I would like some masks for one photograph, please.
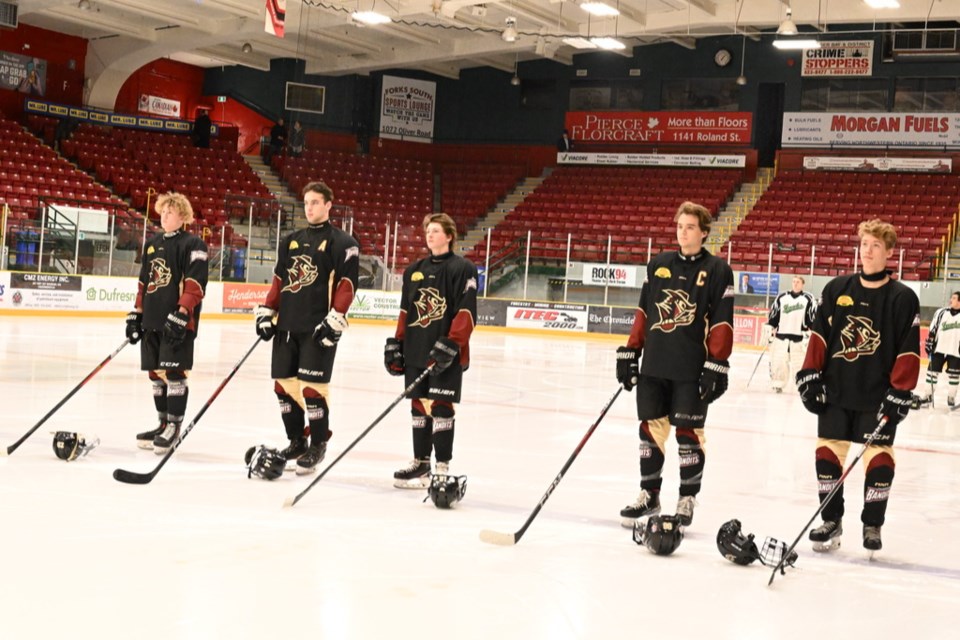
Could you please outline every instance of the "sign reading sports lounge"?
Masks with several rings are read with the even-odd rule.
[[[595,112],[582,111],[566,113],[565,126],[574,141],[593,144],[697,144],[747,145],[751,142],[752,112],[678,112],[672,111],[650,112]]]

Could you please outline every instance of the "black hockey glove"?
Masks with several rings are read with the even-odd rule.
[[[313,335],[313,340],[319,345],[323,347],[332,347],[336,345],[341,337],[343,332],[349,327],[345,315],[331,308],[324,320],[315,328]]]
[[[428,355],[428,362],[431,361],[435,363],[430,375],[433,376],[437,375],[451,366],[459,354],[459,347],[456,342],[446,337],[441,337],[436,341]]]
[[[384,363],[386,370],[390,375],[397,376],[403,375],[405,370],[405,365],[402,342],[394,338],[387,338],[384,349]]]
[[[256,332],[263,342],[272,340],[276,333],[276,327],[273,321],[276,315],[274,310],[264,305],[258,305],[254,311]]]
[[[137,344],[142,337],[142,320],[143,314],[136,311],[132,311],[126,315],[126,336],[130,343],[131,344]]]
[[[636,386],[639,376],[639,360],[640,350],[623,346],[617,349],[616,356],[616,376],[617,380],[622,386],[624,390],[629,392]]]
[[[912,404],[912,393],[908,391],[897,389],[890,387],[887,391],[885,396],[880,405],[877,416],[878,422],[886,416],[887,422],[887,426],[894,427],[904,420],[908,414]]]
[[[173,345],[178,345],[183,342],[186,337],[187,327],[189,320],[188,314],[180,312],[178,309],[167,315],[163,330],[164,336],[167,342]]]
[[[796,382],[804,407],[810,412],[818,415],[823,413],[827,409],[826,398],[826,390],[821,378],[820,372],[813,368],[799,370],[796,375]]]
[[[720,360],[708,359],[704,365],[699,382],[700,398],[709,404],[717,400],[725,393],[728,387],[728,380],[729,362],[725,360]]]
[[[936,338],[932,335],[928,335],[928,336],[925,342],[925,347],[927,356],[932,356],[935,350],[936,346]]]

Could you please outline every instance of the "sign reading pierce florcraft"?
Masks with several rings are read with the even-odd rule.
[[[383,76],[381,104],[380,133],[382,137],[420,142],[432,142],[434,130],[436,95],[436,82],[389,76]]]
[[[671,111],[645,112],[606,112],[579,111],[566,113],[565,126],[574,142],[592,145],[669,144],[682,145],[747,145],[751,143],[752,121],[752,112],[675,112]]]

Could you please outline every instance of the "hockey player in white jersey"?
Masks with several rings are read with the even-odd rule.
[[[958,386],[960,382],[960,291],[952,293],[949,305],[936,311],[932,320],[925,346],[929,360],[926,376],[927,394],[915,397],[915,407],[932,404],[933,396],[940,373],[946,368],[948,383],[947,403],[951,407],[955,406]]]
[[[797,274],[792,281],[792,290],[779,295],[775,300],[769,312],[768,323],[771,327],[770,348],[770,372],[772,387],[777,393],[781,393],[788,379],[802,368],[805,351],[804,335],[808,333],[815,316],[816,302],[810,293],[803,291],[805,280]]]

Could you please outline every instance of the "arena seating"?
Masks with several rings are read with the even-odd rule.
[[[898,247],[894,252],[892,268],[899,268],[900,248],[904,248],[903,265],[904,278],[928,280],[937,257],[950,241],[951,226],[960,207],[960,179],[953,175],[912,173],[872,173],[805,171],[782,171],[732,236],[731,262],[736,269],[766,271],[770,244],[774,244],[773,263],[775,271],[789,273],[810,273],[812,255],[815,251],[814,275],[834,275],[854,269],[855,249],[858,243],[856,232],[859,222],[872,217],[878,217],[895,225],[899,231]]]
[[[447,213],[456,221],[459,234],[463,235],[472,227],[477,219],[485,214],[500,200],[516,187],[517,183],[524,178],[525,168],[521,165],[477,164],[447,164],[440,167],[441,211]]]
[[[565,261],[568,233],[573,241],[571,260],[597,262],[606,261],[608,236],[612,236],[612,262],[646,262],[649,241],[655,254],[664,247],[676,246],[676,233],[673,218],[679,205],[688,200],[702,204],[715,215],[741,184],[743,177],[742,170],[609,167],[559,167],[549,177],[494,229],[491,239],[491,253],[496,255],[531,231],[531,257],[552,261]],[[484,261],[486,254],[485,241],[478,244],[469,255],[476,261]]]

